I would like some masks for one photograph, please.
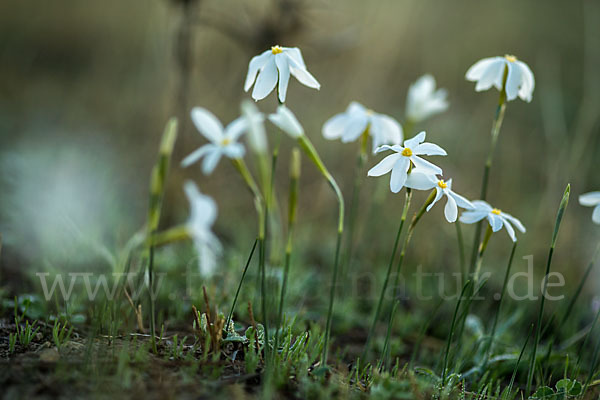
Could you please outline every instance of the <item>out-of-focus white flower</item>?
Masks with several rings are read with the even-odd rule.
[[[305,134],[303,128],[293,113],[285,105],[281,105],[277,107],[277,112],[269,115],[268,118],[269,120],[287,134],[294,139],[296,139]]]
[[[255,104],[248,100],[244,100],[241,105],[241,109],[242,115],[246,120],[248,127],[248,134],[247,136],[249,145],[253,151],[259,154],[267,154],[268,148],[267,139],[264,124],[265,116],[258,109]]]
[[[254,85],[252,94],[252,98],[257,101],[263,99],[271,93],[278,83],[278,94],[280,103],[284,103],[286,99],[286,95],[290,74],[294,76],[301,83],[311,88],[320,89],[320,84],[308,71],[304,62],[300,49],[296,47],[292,48],[288,47],[273,46],[272,48],[252,58],[249,64],[248,72],[244,88],[246,92]]]
[[[426,74],[421,77],[410,86],[407,94],[406,113],[406,118],[411,121],[417,123],[435,114],[443,112],[448,108],[447,93],[446,89],[440,89],[436,90],[436,83],[433,76]]]
[[[401,125],[392,117],[369,110],[357,102],[352,102],[347,108],[345,112],[336,115],[325,122],[322,129],[322,133],[325,138],[330,140],[339,139],[344,143],[356,141],[366,131],[371,135],[373,153],[380,146],[385,144],[392,145],[401,143],[403,139],[403,133]]]
[[[471,224],[487,218],[493,232],[497,232],[504,226],[513,242],[516,242],[516,238],[514,229],[511,224],[514,224],[520,232],[525,233],[526,229],[518,219],[491,206],[487,202],[480,200],[476,200],[472,202],[474,209],[463,212],[459,220],[461,223]]]
[[[535,85],[535,81],[534,76],[530,68],[524,63],[511,55],[506,55],[503,57],[491,57],[480,60],[470,67],[466,74],[466,80],[477,82],[475,89],[477,91],[487,90],[493,86],[501,91],[505,86],[506,97],[507,101],[514,100],[517,96],[530,103]]]
[[[188,231],[192,237],[199,257],[199,269],[201,274],[205,276],[213,274],[216,264],[216,260],[222,251],[222,247],[218,239],[213,233],[211,229],[217,217],[217,206],[212,198],[201,193],[195,183],[187,180],[184,185],[184,190],[190,204],[190,217],[186,225]]]
[[[432,174],[422,173],[418,169],[414,169],[408,176],[405,185],[406,187],[421,190],[436,189],[436,195],[431,204],[429,204],[426,210],[428,212],[444,195],[448,199],[444,210],[444,214],[447,221],[452,223],[457,220],[458,211],[458,207],[470,210],[474,209],[474,205],[468,200],[462,196],[456,193],[452,189],[452,179],[445,181]]]
[[[234,159],[243,157],[245,150],[242,144],[236,142],[248,127],[247,123],[243,117],[238,118],[232,122],[225,128],[217,118],[209,111],[200,107],[194,107],[191,112],[191,117],[194,124],[198,131],[211,142],[204,145],[199,148],[186,157],[181,163],[184,168],[204,157],[202,168],[204,174],[211,174],[214,169],[223,155],[230,158]]]
[[[596,191],[594,192],[590,192],[579,196],[579,203],[583,206],[594,207],[592,215],[592,221],[597,224],[600,224],[600,191]]]
[[[384,145],[378,148],[376,152],[391,150],[396,153],[387,156],[367,172],[369,176],[380,176],[386,174],[391,171],[390,188],[393,193],[399,192],[405,185],[411,164],[416,168],[423,172],[435,175],[442,174],[442,169],[418,156],[421,155],[447,155],[446,151],[436,144],[430,143],[423,143],[427,134],[423,131],[411,139],[404,141],[404,147],[400,145]]]

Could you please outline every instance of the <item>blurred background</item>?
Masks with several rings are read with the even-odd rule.
[[[205,142],[188,120],[192,106],[205,106],[226,123],[237,117],[241,100],[251,97],[242,90],[250,58],[276,44],[301,47],[309,70],[323,85],[319,93],[291,80],[287,99],[350,201],[358,145],[323,140],[321,125],[354,100],[403,122],[407,89],[420,75],[431,73],[439,86],[448,90],[449,109],[416,127],[427,131],[428,139],[444,147],[450,156],[434,160],[454,182],[454,189],[472,200],[478,196],[498,93],[495,89],[477,94],[463,75],[480,58],[513,53],[531,67],[537,82],[531,104],[518,99],[508,104],[491,175],[489,202],[521,219],[529,231],[520,237],[515,270],[526,270],[522,256],[533,254],[535,274],[542,274],[557,208],[567,182],[572,184],[571,201],[562,228],[553,269],[565,273],[568,286],[577,283],[599,239],[598,227],[591,223],[591,209],[578,206],[577,195],[600,188],[600,73],[600,3],[596,1],[468,1],[256,0],[155,0],[84,2],[40,2],[4,0],[0,4],[0,222],[2,245],[0,278],[15,292],[40,289],[27,278],[33,272],[105,268],[98,246],[115,251],[146,221],[149,177],[165,122],[173,114],[181,120],[161,226],[168,227],[186,220],[189,211],[181,184],[191,178],[220,204],[215,229],[237,269],[250,248],[256,228],[252,200],[233,168],[224,159],[211,176],[203,176],[198,165],[182,170],[179,160]],[[336,204],[329,188],[312,165],[305,160],[301,183],[296,270],[323,273],[319,279],[328,279],[334,249]],[[405,196],[388,193],[388,178],[367,178],[365,169],[357,225],[354,271],[384,270]],[[443,219],[443,206],[436,206],[419,224],[408,258],[407,272],[419,265],[432,272],[459,270],[455,228]],[[493,236],[484,269],[503,272],[511,243],[505,231]],[[286,204],[290,139],[283,137],[277,178],[279,202]],[[272,112],[277,104],[274,94],[258,104],[263,112]],[[593,273],[585,293],[597,293],[599,273]],[[467,251],[472,242],[473,226],[463,226]],[[281,134],[270,126],[271,144]],[[427,195],[420,192],[413,201],[419,205]],[[382,157],[370,156],[367,169]]]

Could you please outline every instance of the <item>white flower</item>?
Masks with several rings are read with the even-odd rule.
[[[202,146],[185,158],[181,163],[184,168],[204,157],[202,168],[203,174],[212,174],[222,155],[234,159],[243,157],[245,150],[242,144],[236,142],[248,127],[247,123],[243,117],[236,119],[224,128],[219,120],[209,111],[200,107],[194,107],[191,112],[191,117],[194,124],[197,129],[210,143]]]
[[[322,130],[323,136],[327,139],[332,140],[341,138],[342,142],[346,143],[355,141],[366,131],[371,135],[373,152],[382,145],[387,144],[393,145],[402,143],[403,137],[403,133],[401,125],[393,118],[383,114],[376,113],[367,109],[357,102],[352,102],[348,107],[344,113],[337,114],[324,123]]]
[[[391,171],[390,188],[393,193],[399,192],[405,184],[411,163],[417,168],[424,173],[437,174],[442,174],[442,169],[426,160],[417,156],[422,155],[447,155],[446,151],[439,146],[432,143],[423,143],[427,134],[423,131],[411,139],[404,141],[404,147],[397,145],[390,146],[384,145],[377,149],[377,152],[388,150],[394,151],[396,153],[387,156],[379,163],[368,171],[368,176],[381,176]]]
[[[595,207],[593,211],[592,217],[592,221],[597,224],[600,224],[600,191],[594,191],[596,192],[591,192],[584,194],[579,197],[579,203],[583,206],[591,207]]]
[[[311,88],[320,89],[320,83],[308,72],[300,51],[297,47],[291,48],[287,47],[273,46],[271,49],[267,50],[251,59],[245,84],[244,89],[247,92],[250,88],[255,83],[251,97],[257,101],[267,97],[279,82],[278,90],[279,100],[281,103],[285,103],[287,89],[289,80],[291,74],[301,83]]]
[[[434,77],[428,74],[421,77],[409,87],[407,96],[406,113],[406,118],[416,123],[421,121],[433,115],[444,111],[448,108],[447,93],[445,89],[441,89],[435,90],[436,84]]]
[[[269,115],[268,118],[270,121],[294,139],[296,139],[305,134],[303,128],[293,113],[285,105],[281,105],[277,107],[277,112]]]
[[[494,57],[482,59],[469,68],[466,74],[466,80],[477,82],[475,89],[477,92],[487,90],[493,86],[500,90],[505,86],[506,97],[508,101],[515,99],[518,95],[522,100],[529,102],[531,101],[535,85],[534,76],[529,66],[510,54],[503,57]]]
[[[221,245],[216,236],[212,233],[211,228],[215,221],[217,214],[217,208],[216,204],[212,198],[201,193],[196,185],[190,181],[186,181],[184,185],[184,190],[190,204],[190,217],[186,225],[189,232],[193,239],[199,258],[199,270],[202,275],[210,275],[214,271],[216,264],[216,260],[222,249]]]
[[[474,209],[474,205],[468,200],[462,196],[456,193],[452,189],[452,179],[445,181],[436,177],[436,175],[421,172],[415,168],[408,176],[405,186],[412,189],[423,190],[436,189],[436,196],[432,202],[426,209],[427,213],[443,196],[446,196],[447,202],[444,211],[447,221],[452,223],[456,221],[459,207],[470,210]]]
[[[258,109],[255,104],[248,100],[244,100],[241,105],[242,116],[245,117],[248,128],[248,134],[247,136],[250,147],[258,154],[266,154],[268,150],[267,139],[264,124],[265,117]]]
[[[526,229],[520,221],[514,217],[495,208],[492,208],[487,202],[480,200],[476,200],[472,202],[475,209],[463,212],[459,220],[461,223],[471,224],[487,218],[493,232],[497,232],[504,226],[513,242],[516,242],[515,232],[511,224],[511,223],[515,225],[520,232],[525,233]]]

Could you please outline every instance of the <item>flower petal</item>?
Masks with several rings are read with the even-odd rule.
[[[304,129],[295,116],[285,105],[280,105],[277,110],[276,114],[270,114],[268,117],[271,122],[277,126],[283,131],[293,138],[296,139],[304,134]]]
[[[487,218],[491,227],[493,232],[497,232],[498,231],[502,228],[503,224],[503,219],[499,216],[495,214],[491,213],[487,214]]]
[[[276,64],[279,74],[279,80],[278,93],[280,103],[285,103],[287,90],[290,76],[290,71],[287,59],[289,59],[281,53],[275,55],[275,60]]]
[[[508,101],[514,100],[518,95],[522,80],[521,68],[514,63],[508,61],[508,72],[506,84],[506,93]]]
[[[516,242],[517,240],[514,229],[508,220],[504,220],[504,226],[509,236],[513,242]]]
[[[429,212],[432,207],[440,200],[443,195],[443,193],[442,189],[438,186],[437,188],[436,186],[436,195],[434,199],[428,206],[426,209],[427,212]]]
[[[390,155],[389,155],[382,159],[378,164],[371,168],[368,172],[368,176],[375,176],[373,177],[381,176],[390,172],[396,163],[403,157],[399,154],[395,153]]]
[[[232,159],[236,159],[241,158],[243,157],[245,153],[245,149],[243,145],[240,143],[231,143],[223,148],[222,151],[226,156]]]
[[[465,209],[470,210],[475,208],[473,204],[468,200],[464,197],[452,191],[449,191],[449,195],[454,198],[458,206]]]
[[[342,142],[347,143],[352,142],[358,139],[365,131],[367,129],[368,119],[365,115],[358,114],[354,114],[348,118],[346,126],[343,133],[341,137]]]
[[[293,60],[297,64],[302,67],[306,69],[306,66],[301,53],[300,49],[297,47],[289,48],[291,47],[284,47],[283,50],[285,54]]]
[[[532,94],[534,90],[535,86],[535,79],[533,74],[531,70],[528,65],[521,61],[517,60],[515,63],[520,67],[522,76],[522,81],[518,96],[525,101],[530,102],[532,98]]]
[[[369,130],[372,137],[372,149],[374,153],[378,147],[384,144],[393,145],[402,143],[403,139],[403,134],[401,125],[394,118],[381,114],[376,114],[371,117],[371,124]]]
[[[244,87],[244,91],[247,92],[255,81],[258,71],[263,68],[263,67],[268,60],[273,51],[267,50],[259,55],[253,57],[250,62],[248,71]]]
[[[457,205],[453,197],[448,195],[447,197],[447,201],[446,205],[444,209],[444,214],[448,222],[452,223],[456,221],[457,220],[458,210]]]
[[[274,57],[271,57],[264,66],[260,72],[255,84],[252,94],[252,98],[257,101],[263,99],[270,94],[275,87],[277,83],[278,79],[278,72]]]
[[[523,233],[527,232],[526,231],[526,229],[524,226],[521,222],[521,221],[511,215],[504,212],[502,212],[502,217],[503,217],[512,223],[517,227],[517,229]]]
[[[592,216],[592,221],[597,224],[600,224],[600,205],[599,205],[594,208]]]
[[[228,139],[232,142],[235,142],[248,128],[248,122],[246,118],[242,116],[233,121],[225,128],[225,132],[224,137]]]
[[[477,222],[483,219],[489,214],[485,211],[479,210],[473,210],[471,211],[466,211],[462,213],[460,219],[459,219],[461,223],[470,224]]]
[[[583,206],[595,206],[599,204],[600,204],[600,191],[593,191],[595,192],[590,192],[579,196],[579,203]]]
[[[325,139],[332,140],[339,139],[343,134],[349,119],[349,116],[345,113],[342,113],[335,115],[325,122],[322,128],[322,133]]]
[[[447,153],[444,149],[437,145],[433,143],[422,143],[417,146],[413,149],[413,153],[415,154],[432,155],[438,155],[445,156],[448,154]]]
[[[420,157],[414,155],[410,157],[411,162],[412,161],[416,168],[418,168],[424,171],[429,171],[433,174],[440,175],[443,173],[442,169],[434,164]]]
[[[491,205],[488,203],[482,200],[475,200],[471,202],[475,208],[475,210],[479,210],[487,212],[491,212],[492,208],[493,209]]]
[[[223,127],[221,123],[211,112],[204,108],[200,107],[194,107],[191,112],[191,118],[196,128],[205,138],[214,143],[219,143],[223,138]]]
[[[202,165],[202,171],[204,175],[209,175],[213,172],[217,165],[221,157],[222,153],[221,149],[217,147],[215,150],[207,154],[204,158]]]
[[[421,190],[428,190],[434,188],[437,184],[437,179],[435,175],[431,174],[424,173],[418,172],[415,168],[408,175],[405,186],[412,189]]]
[[[404,147],[409,147],[407,148],[413,149],[415,148],[426,139],[426,133],[427,132],[423,131],[418,134],[412,138],[404,141]]]
[[[295,67],[297,66],[290,65],[290,71],[293,76],[301,83],[306,86],[312,88],[319,90],[320,88],[320,84],[306,69]]]
[[[481,77],[477,82],[475,89],[476,92],[487,90],[493,86],[500,87],[501,89],[504,73],[504,69],[506,68],[506,64],[504,59],[500,57],[496,57],[494,62],[490,64]]]
[[[201,158],[217,147],[212,144],[206,144],[194,151],[184,158],[181,162],[181,166],[185,168],[193,164]]]
[[[392,168],[390,183],[390,189],[393,193],[397,193],[401,190],[405,183],[407,179],[407,172],[409,165],[409,161],[406,157],[401,157]]]
[[[477,81],[482,78],[482,77],[487,70],[499,57],[491,57],[489,58],[485,58],[476,62],[475,64],[470,67],[466,73],[465,78],[470,81]]]

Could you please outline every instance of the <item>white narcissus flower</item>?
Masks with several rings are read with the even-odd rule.
[[[373,153],[379,147],[386,144],[390,145],[399,144],[403,141],[403,133],[401,125],[393,118],[384,114],[380,114],[366,108],[357,102],[352,102],[347,108],[345,112],[336,115],[325,122],[322,129],[322,133],[325,138],[330,140],[339,139],[345,143],[352,142],[358,139],[366,131],[371,135]]]
[[[293,113],[285,105],[281,105],[277,107],[277,112],[269,115],[268,118],[269,120],[287,134],[294,139],[296,139],[304,135],[304,130],[303,128]]]
[[[448,108],[447,93],[446,89],[440,89],[436,90],[436,83],[433,76],[426,74],[421,77],[409,87],[406,106],[406,118],[411,121],[417,123],[422,121],[435,114],[443,112]]]
[[[592,221],[597,224],[600,224],[600,191],[596,191],[580,195],[579,199],[579,203],[583,206],[594,207],[592,217]]]
[[[439,179],[434,175],[426,173],[421,173],[418,169],[414,169],[408,176],[405,186],[412,189],[423,190],[436,189],[436,195],[433,201],[426,209],[427,213],[444,195],[448,199],[444,210],[444,214],[447,221],[452,223],[457,220],[458,212],[458,207],[469,210],[474,209],[474,205],[468,200],[462,196],[456,193],[452,189],[452,178],[447,181]]]
[[[266,154],[268,150],[267,138],[264,125],[265,116],[258,109],[255,104],[248,100],[244,100],[241,105],[242,116],[245,118],[248,126],[248,134],[247,136],[249,145],[253,151],[259,154]]]
[[[477,62],[467,70],[466,77],[467,80],[477,82],[475,89],[477,92],[487,90],[493,86],[501,91],[505,85],[506,97],[508,101],[513,100],[518,96],[523,100],[529,102],[531,101],[535,85],[535,81],[534,76],[530,68],[524,63],[511,55],[506,55],[503,57],[495,57],[485,58]]]
[[[225,128],[217,118],[209,111],[200,107],[194,107],[191,112],[191,117],[194,124],[197,129],[210,143],[203,145],[184,159],[181,164],[184,168],[204,157],[202,168],[203,173],[207,175],[212,173],[220,159],[224,155],[230,158],[234,159],[243,157],[245,150],[242,144],[236,142],[248,127],[247,123],[243,117],[238,118],[232,122]]]
[[[487,202],[480,200],[476,200],[472,202],[475,209],[463,212],[459,220],[460,222],[468,224],[476,223],[486,217],[493,232],[497,232],[504,226],[513,242],[516,242],[516,238],[514,229],[511,224],[514,224],[520,232],[525,233],[526,229],[518,219],[491,206]]]
[[[418,156],[421,155],[447,155],[446,151],[436,144],[430,143],[423,143],[427,134],[423,131],[411,139],[404,141],[404,147],[400,145],[384,145],[377,149],[377,152],[388,150],[394,151],[396,153],[387,156],[376,165],[368,171],[368,176],[380,176],[386,174],[391,171],[390,188],[393,193],[399,192],[405,185],[411,163],[416,168],[425,173],[436,175],[442,174],[442,169]]]
[[[284,103],[286,99],[286,95],[290,74],[294,76],[300,83],[311,88],[320,89],[320,83],[308,72],[299,48],[273,46],[272,48],[252,58],[249,64],[248,72],[244,87],[246,92],[254,85],[252,94],[252,98],[257,101],[265,98],[271,93],[278,83],[278,94],[280,103]]]
[[[222,251],[222,247],[217,237],[213,234],[211,229],[216,219],[217,213],[217,205],[211,197],[202,194],[194,183],[190,181],[186,181],[184,185],[184,190],[190,204],[190,217],[186,225],[188,231],[192,237],[199,257],[199,267],[200,273],[204,276],[213,274],[216,264],[216,260]]]

